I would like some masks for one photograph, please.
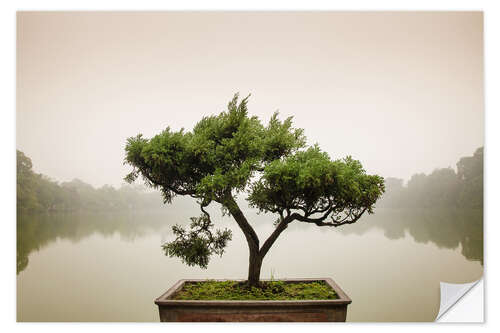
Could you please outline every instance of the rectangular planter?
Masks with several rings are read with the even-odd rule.
[[[287,283],[314,281],[324,281],[334,290],[339,298],[331,300],[246,300],[174,300],[170,298],[181,289],[186,282],[202,282],[207,280],[180,280],[164,294],[155,300],[159,308],[160,321],[165,322],[345,322],[347,313],[347,307],[352,301],[331,278],[316,278],[312,279],[282,279]]]

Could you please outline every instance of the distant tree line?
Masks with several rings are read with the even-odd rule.
[[[413,175],[405,186],[402,179],[394,178],[385,178],[386,192],[376,207],[397,208],[451,208],[482,209],[483,205],[483,147],[479,147],[474,153],[473,156],[463,157],[457,162],[457,171],[451,168],[436,169],[432,173],[428,175],[421,173]]]
[[[32,160],[18,149],[17,154],[17,210],[30,211],[102,211],[130,209],[149,209],[163,207],[160,194],[153,192],[146,192],[144,188],[138,186],[122,185],[118,190],[108,184],[97,189],[77,179],[67,182],[59,183],[42,174],[35,173],[32,169]],[[403,179],[389,177],[385,179],[386,192],[376,205],[380,208],[469,208],[483,209],[483,147],[476,150],[472,156],[462,157],[457,164],[457,171],[451,168],[436,169],[429,175],[421,173],[413,175],[405,186]]]
[[[143,187],[124,185],[117,189],[108,185],[96,188],[77,179],[67,182],[59,183],[42,174],[35,173],[32,168],[33,167],[31,159],[22,152],[17,149],[17,207],[18,211],[38,212],[45,211],[102,211],[132,209],[145,209],[158,208],[162,207],[162,198],[158,193],[150,192],[146,192]]]

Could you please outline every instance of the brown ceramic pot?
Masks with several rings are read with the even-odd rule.
[[[165,322],[345,322],[347,313],[347,307],[352,301],[331,278],[316,278],[314,279],[282,279],[287,283],[318,281],[324,281],[335,291],[339,298],[330,300],[240,300],[172,300],[172,296],[183,287],[186,282],[199,282],[207,280],[180,280],[164,294],[155,300],[159,308],[160,321]]]

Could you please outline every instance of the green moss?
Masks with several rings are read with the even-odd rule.
[[[327,284],[323,281],[301,282],[267,281],[261,283],[261,287],[254,287],[250,288],[246,285],[236,281],[218,281],[209,280],[201,282],[189,282],[184,284],[183,288],[174,295],[171,299],[178,300],[315,300],[334,299],[338,298],[334,290]]]

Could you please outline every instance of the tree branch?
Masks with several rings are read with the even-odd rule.
[[[368,208],[364,208],[359,215],[352,215],[352,211],[350,211],[349,215],[344,218],[343,220],[337,221],[332,218],[332,222],[323,222],[323,220],[327,217],[328,213],[321,218],[309,218],[301,215],[297,213],[292,214],[293,219],[297,220],[301,222],[310,223],[312,223],[318,226],[326,226],[337,227],[346,224],[352,224],[358,221],[367,209]],[[346,219],[351,216],[353,216],[353,218],[349,220]]]
[[[290,215],[286,216],[288,217],[282,218],[282,220],[277,226],[273,232],[267,239],[259,251],[259,255],[260,255],[262,259],[267,253],[281,233],[286,229],[289,223],[293,220]]]
[[[192,196],[196,193],[194,191],[190,191],[184,190],[184,191],[173,188],[173,187],[161,182],[155,181],[148,173],[144,168],[139,168],[143,177],[145,177],[151,184],[163,186],[177,195],[188,195]]]
[[[246,238],[248,243],[252,250],[257,251],[259,250],[259,240],[258,236],[252,226],[248,222],[246,218],[231,194],[227,194],[225,198],[226,206],[230,213],[233,217],[244,234]]]
[[[303,216],[297,213],[292,214],[293,218],[302,222],[308,222],[312,223],[321,222],[325,219],[337,208],[336,206],[332,206],[320,217],[316,218],[312,218],[308,217],[312,214],[307,214]]]

